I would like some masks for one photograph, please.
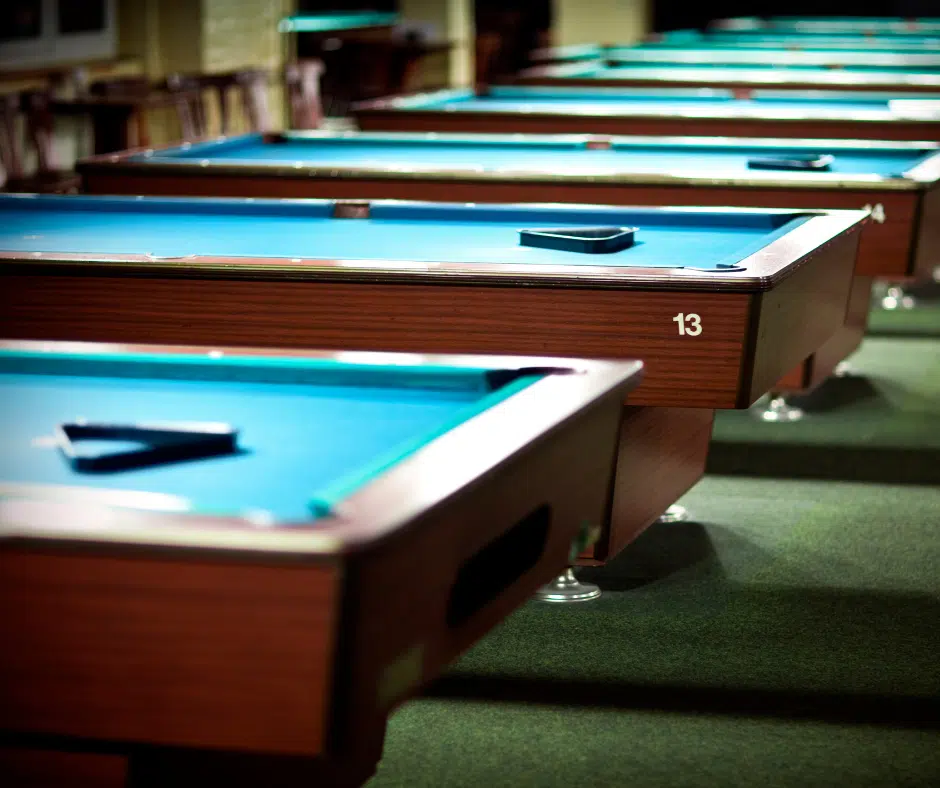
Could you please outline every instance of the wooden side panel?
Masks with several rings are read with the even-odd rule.
[[[920,212],[920,221],[918,225],[913,264],[911,274],[916,279],[929,280],[932,276],[933,270],[940,265],[940,188],[935,187],[923,194]]]
[[[127,760],[120,756],[86,753],[28,750],[0,749],[0,778],[6,788],[125,788],[127,776]]]
[[[778,391],[797,392],[805,390],[808,386],[808,382],[813,375],[814,361],[813,356],[811,356],[789,370],[777,383],[773,388]]]
[[[357,625],[348,645],[354,663],[349,665],[348,684],[354,697],[349,709],[350,723],[383,714],[440,672],[451,661],[568,565],[570,545],[583,526],[600,525],[605,517],[614,464],[622,403],[609,399],[558,429],[551,439],[512,459],[498,474],[492,474],[463,496],[430,513],[400,538],[386,541],[379,550],[364,556],[351,569]],[[502,533],[544,506],[550,507],[547,537],[536,564],[467,619],[455,621],[448,616],[448,602],[463,564]],[[485,581],[483,577],[470,578],[471,584]],[[646,468],[634,467],[629,470],[642,474]]]
[[[776,390],[783,392],[808,391],[818,386],[831,376],[836,366],[857,350],[864,338],[870,310],[872,279],[867,277],[854,277],[845,320],[836,333],[802,364],[798,368],[802,374],[796,382],[791,375],[783,379],[775,386]]]
[[[579,563],[597,565],[614,557],[703,476],[715,412],[709,409],[628,407],[624,408],[618,452],[616,485],[613,491],[609,526],[593,549],[584,553]]]
[[[830,120],[782,121],[778,119],[744,118],[634,117],[586,116],[572,115],[542,116],[527,114],[494,114],[473,116],[469,113],[451,112],[424,113],[418,112],[370,111],[356,114],[361,130],[523,133],[574,133],[667,136],[702,136],[763,137],[809,139],[833,139],[936,140],[938,135],[937,123],[928,121],[896,121],[888,123],[869,123],[850,120]]]
[[[779,286],[759,297],[755,316],[757,324],[754,364],[744,388],[750,392],[749,401],[741,401],[741,407],[747,406],[776,385],[783,376],[830,340],[845,323],[851,293],[859,233],[853,232],[831,242]]]
[[[228,564],[203,564],[10,549],[0,550],[0,616],[4,646],[0,651],[0,729],[124,742],[315,755],[323,751],[327,731],[340,591],[338,569],[329,566],[275,567]]]
[[[88,178],[86,187],[91,193],[202,196],[359,199],[408,199],[460,202],[544,202],[660,206],[664,205],[725,206],[778,208],[857,209],[881,204],[885,221],[870,221],[863,231],[856,271],[861,276],[904,277],[913,271],[915,231],[919,227],[918,260],[940,260],[940,190],[931,192],[925,205],[928,214],[919,223],[920,193],[885,190],[852,190],[840,188],[765,188],[721,187],[695,183],[677,186],[614,184],[524,183],[516,181],[440,182],[405,179],[354,180],[321,178],[288,178],[265,176],[241,176],[130,174],[126,176],[101,173]]]
[[[538,288],[192,279],[165,279],[89,276],[8,276],[2,277],[0,323],[3,336],[15,339],[167,343],[418,352],[529,354],[609,358],[641,358],[646,364],[644,381],[631,396],[631,403],[716,408],[735,407],[741,398],[739,390],[743,342],[747,329],[751,296],[744,294]],[[679,313],[698,313],[703,329],[699,336],[680,336],[674,317]]]

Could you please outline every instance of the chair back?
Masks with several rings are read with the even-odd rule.
[[[265,131],[272,128],[272,118],[268,103],[267,88],[268,76],[266,71],[259,69],[243,69],[224,73],[192,75],[182,74],[171,74],[166,81],[167,89],[178,96],[176,107],[182,131],[183,139],[189,141],[208,136],[209,130],[207,97],[213,96],[217,107],[221,134],[226,135],[232,131],[228,102],[229,91],[235,88],[248,128],[252,131]]]
[[[24,152],[17,126],[17,118],[20,113],[21,105],[21,97],[18,92],[0,94],[0,164],[3,168],[7,181],[21,179],[24,175]]]
[[[323,110],[320,79],[324,71],[324,63],[317,59],[303,59],[286,66],[285,77],[290,113],[289,121],[291,129],[317,129],[323,124]]]
[[[181,129],[181,135],[184,141],[191,141],[206,136],[208,132],[208,127],[202,90],[197,78],[182,74],[174,73],[166,77],[166,89],[176,97],[174,104]]]
[[[36,152],[37,158],[37,174],[42,175],[57,172],[59,168],[56,160],[54,142],[54,116],[51,104],[51,96],[49,90],[32,90],[22,93],[23,107],[26,117],[27,135]]]

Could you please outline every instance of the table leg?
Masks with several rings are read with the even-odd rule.
[[[112,107],[97,107],[91,112],[94,136],[94,154],[102,154],[122,151],[130,148],[129,124],[133,111],[130,107]]]
[[[536,599],[546,602],[561,603],[568,603],[588,601],[601,597],[601,590],[597,585],[590,583],[583,583],[576,578],[573,568],[569,567],[566,571],[547,584],[541,587],[536,594]]]

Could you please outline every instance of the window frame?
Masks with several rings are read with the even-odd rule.
[[[9,70],[53,66],[71,62],[112,59],[117,56],[117,0],[102,0],[104,7],[104,28],[100,31],[62,34],[58,32],[59,20],[58,8],[59,0],[41,0],[41,29],[38,37],[0,43],[0,70]]]

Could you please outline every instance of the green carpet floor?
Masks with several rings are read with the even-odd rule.
[[[869,316],[868,335],[886,336],[931,337],[940,338],[940,300],[936,301],[923,301],[919,303],[917,308],[912,310],[873,310]]]
[[[391,721],[385,757],[373,786],[578,785],[691,786],[926,786],[940,782],[940,488],[708,477],[684,499],[696,522],[653,527],[606,568],[580,574],[601,583],[605,596],[593,603],[558,607],[532,601],[464,656],[426,696],[405,706]]]
[[[790,424],[762,423],[756,418],[754,410],[721,411],[717,414],[709,460],[708,472],[789,478],[812,478],[904,483],[940,484],[940,340],[931,338],[897,338],[869,337],[849,362],[853,375],[840,379],[832,379],[808,397],[794,400],[808,412],[803,421]]]
[[[719,717],[703,713],[694,714],[493,703],[418,700],[401,710],[392,721],[386,757],[368,788],[615,788],[842,788],[937,788],[937,734],[930,732],[820,723]]]
[[[884,310],[875,306],[869,316],[868,334],[881,336],[940,337],[940,282],[929,281],[907,288],[907,292],[916,299],[916,309]],[[882,296],[885,288],[876,286],[876,298]]]
[[[748,411],[718,413],[707,477],[682,500],[694,517],[687,523],[653,526],[608,566],[579,573],[604,588],[602,599],[581,605],[527,604],[466,654],[443,678],[392,716],[384,759],[370,788],[510,786],[672,788],[934,788],[940,785],[940,340],[940,306],[923,300],[918,311],[873,312],[871,335],[851,361],[854,376],[834,381],[801,402],[810,415],[791,425],[764,424]]]

